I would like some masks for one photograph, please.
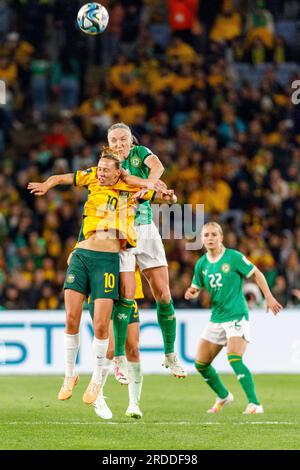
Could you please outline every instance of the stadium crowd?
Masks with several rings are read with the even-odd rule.
[[[300,109],[291,101],[291,81],[299,78],[297,71],[285,82],[279,79],[278,69],[288,61],[297,61],[297,48],[276,33],[278,16],[293,24],[300,14],[299,2],[188,0],[101,1],[109,8],[110,21],[107,31],[100,38],[88,37],[74,28],[77,11],[83,2],[46,0],[0,1],[0,80],[6,81],[7,101],[0,109],[0,303],[3,309],[50,309],[63,308],[62,288],[68,255],[77,241],[85,195],[77,189],[63,188],[52,190],[43,198],[33,198],[26,188],[29,181],[45,180],[50,174],[66,173],[96,165],[99,150],[106,142],[106,129],[114,122],[123,121],[130,125],[135,135],[160,158],[166,169],[162,179],[176,192],[180,204],[190,204],[194,212],[197,204],[204,204],[206,219],[218,221],[224,227],[227,246],[241,251],[264,272],[273,293],[281,304],[289,307],[299,305],[300,291]],[[184,249],[186,241],[171,238],[165,245],[169,266],[172,295],[177,308],[191,306],[182,296],[190,283],[194,265],[201,253]],[[241,80],[236,65],[241,62],[261,69],[260,81]],[[261,294],[250,281],[244,289],[250,306],[262,306]],[[209,295],[204,291],[192,306],[205,308],[209,307]],[[146,285],[144,307],[152,307],[152,297]]]

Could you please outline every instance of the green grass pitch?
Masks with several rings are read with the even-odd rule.
[[[88,406],[82,403],[82,395],[89,380],[89,376],[82,376],[74,392],[72,399],[65,402],[58,402],[57,394],[62,382],[62,377],[52,376],[44,376],[0,377],[1,402],[0,425],[0,449],[94,449],[98,450],[129,449],[199,450],[210,449],[300,449],[300,408],[299,403],[300,375],[259,375],[255,377],[257,391],[265,409],[265,413],[261,415],[247,416],[241,414],[246,404],[243,394],[234,376],[228,375],[223,376],[223,380],[235,396],[235,402],[218,415],[209,415],[205,412],[213,403],[215,397],[198,375],[192,375],[183,381],[169,376],[145,376],[141,408],[144,413],[144,419],[137,421],[126,418],[124,414],[127,406],[127,388],[119,385],[111,375],[104,391],[109,398],[107,402],[113,411],[113,420],[103,421],[97,417],[92,406]]]

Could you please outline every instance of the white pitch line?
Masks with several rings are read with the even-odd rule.
[[[143,425],[154,426],[158,425],[162,426],[179,425],[190,425],[209,426],[207,425],[215,426],[222,425],[222,424],[227,426],[232,425],[236,426],[237,425],[294,425],[294,426],[299,424],[298,422],[274,421],[256,421],[234,422],[230,423],[226,422],[223,423],[219,422],[192,422],[188,421],[174,422],[149,422],[141,421],[121,422],[107,421],[103,420],[98,422],[88,422],[72,421],[68,422],[50,421],[24,422],[19,422],[15,421],[9,422],[0,422],[0,426],[11,426],[9,425],[18,426],[22,425],[29,426],[48,426],[55,425],[53,426],[74,425],[84,426],[115,425],[121,425],[125,426],[132,425]]]

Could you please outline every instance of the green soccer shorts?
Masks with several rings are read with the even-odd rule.
[[[73,254],[67,271],[64,285],[64,289],[69,289],[80,292],[86,296],[92,296],[93,299],[119,299],[119,253],[97,252],[98,251],[77,248]]]

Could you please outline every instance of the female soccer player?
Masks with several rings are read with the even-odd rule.
[[[165,357],[162,365],[171,370],[175,377],[186,377],[186,373],[179,361],[174,351],[174,346],[176,335],[176,321],[173,303],[169,287],[168,266],[162,241],[158,231],[152,220],[152,214],[151,207],[149,202],[139,204],[135,220],[135,227],[138,236],[137,247],[122,252],[120,256],[120,291],[123,298],[133,298],[135,290],[135,280],[134,273],[137,262],[140,270],[148,281],[155,299],[157,308],[157,317],[162,333],[164,345]],[[111,126],[108,130],[108,142],[110,147],[116,151],[123,160],[122,165],[124,171],[122,177],[126,183],[149,189],[154,187],[162,188],[159,179],[163,172],[164,168],[157,156],[144,146],[134,145],[134,139],[129,127],[123,123],[118,123]],[[125,339],[124,343],[115,349],[115,355],[122,372],[126,375],[125,344]]]
[[[137,288],[135,294],[135,304],[131,312],[127,331],[127,335],[125,347],[127,361],[129,385],[128,384],[129,404],[125,414],[128,417],[139,419],[143,416],[139,406],[141,397],[143,379],[140,361],[139,340],[139,335],[140,331],[139,324],[139,312],[136,300],[143,298],[143,292],[140,274],[137,270],[135,274]],[[109,336],[109,343],[107,355],[102,374],[101,382],[101,386],[97,400],[93,403],[97,416],[103,419],[112,419],[112,412],[109,408],[105,400],[104,392],[104,388],[114,357],[114,335],[111,321]],[[93,318],[94,302],[89,300],[89,309],[91,317]]]
[[[82,171],[78,171],[73,174],[55,175],[43,183],[29,183],[28,188],[34,194],[40,196],[46,194],[48,190],[60,184],[86,187],[89,191],[88,198],[84,206],[83,221],[76,249],[72,256],[67,272],[64,286],[65,292],[66,317],[65,352],[66,364],[65,379],[59,394],[59,399],[64,400],[71,398],[73,389],[78,380],[78,376],[75,372],[75,364],[79,346],[79,328],[83,304],[86,297],[91,295],[95,302],[94,315],[94,332],[93,349],[95,365],[92,379],[83,397],[84,403],[91,404],[96,400],[100,387],[103,363],[105,359],[108,347],[109,324],[111,317],[114,299],[118,299],[119,263],[119,254],[122,243],[127,242],[132,246],[136,246],[136,233],[133,226],[134,215],[133,206],[137,205],[133,197],[127,197],[139,189],[125,184],[120,178],[121,173],[119,157],[110,149],[105,149],[102,153],[97,167]],[[119,313],[126,317],[135,303],[133,299],[123,300],[119,308]],[[161,197],[173,200],[174,194],[167,192]],[[144,199],[154,196],[151,193],[143,196]]]
[[[252,276],[265,297],[267,308],[271,310],[274,315],[278,314],[282,307],[272,295],[263,274],[238,251],[226,248],[223,244],[223,234],[221,226],[215,222],[209,222],[203,226],[202,237],[207,253],[200,258],[196,264],[192,284],[185,293],[185,299],[189,300],[198,296],[201,288],[205,287],[210,292],[212,307],[212,315],[210,321],[204,330],[201,338],[196,357],[195,366],[210,387],[217,395],[216,401],[212,408],[207,411],[211,413],[216,413],[221,411],[223,407],[233,402],[233,396],[225,387],[216,371],[211,364],[223,347],[227,345],[228,360],[236,375],[249,401],[243,414],[252,414],[263,413],[263,408],[256,395],[253,379],[251,373],[243,361],[243,356],[250,338],[247,303],[242,291],[243,279]]]

